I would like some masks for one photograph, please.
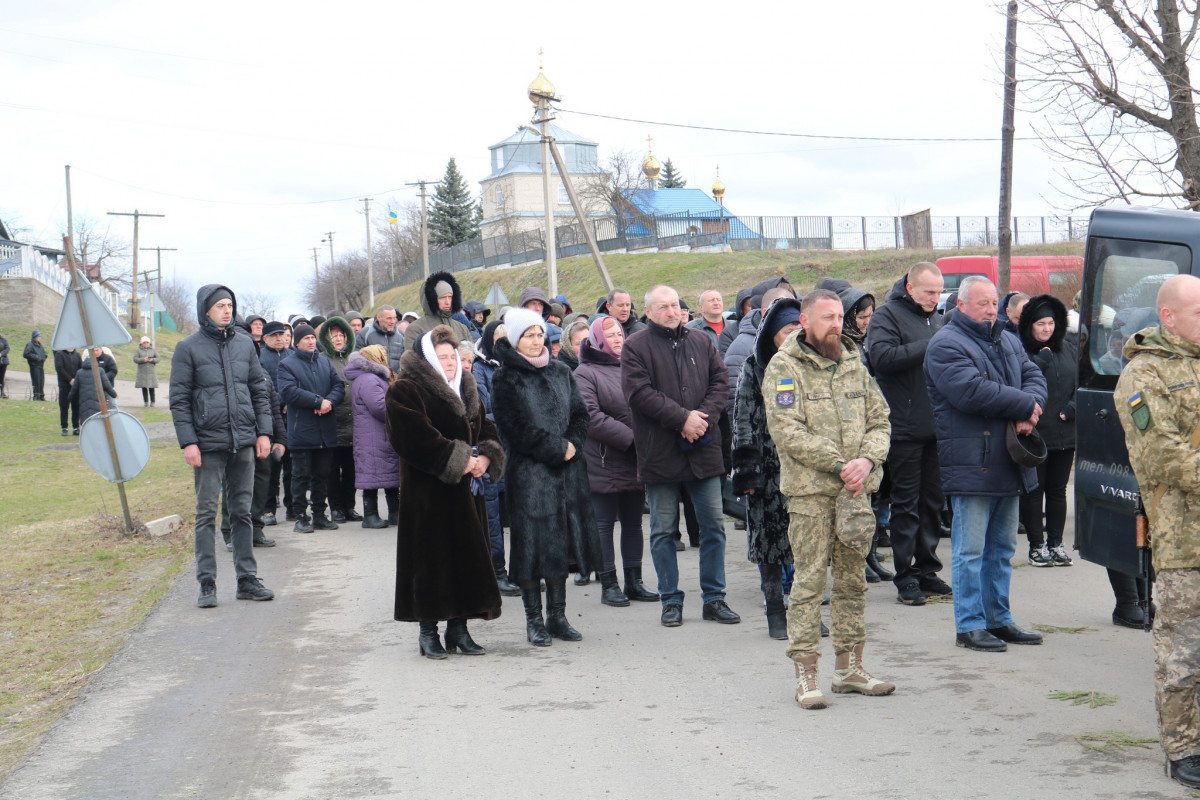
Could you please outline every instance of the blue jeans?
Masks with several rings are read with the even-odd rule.
[[[651,555],[658,578],[658,589],[664,606],[671,604],[683,605],[684,593],[678,589],[678,570],[675,539],[678,524],[681,487],[686,487],[693,501],[700,528],[699,576],[703,603],[725,598],[725,549],[726,541],[720,477],[678,483],[648,484],[646,489],[650,512],[651,535],[650,540]]]
[[[248,446],[231,453],[227,451],[202,452],[202,466],[194,469],[194,484],[196,495],[196,509],[194,530],[195,542],[196,574],[198,581],[215,580],[217,568],[215,554],[216,519],[218,502],[223,483],[227,488],[235,571],[238,578],[256,575],[256,564],[252,542],[251,505],[254,487],[255,454],[254,447]]]
[[[952,526],[952,575],[956,632],[961,633],[1013,624],[1009,596],[1012,569],[1011,560],[1015,552],[1019,501],[1018,496],[1000,497],[966,495],[950,497],[954,514]]]
[[[504,479],[494,484],[485,472],[485,506],[487,515],[490,551],[493,558],[499,557],[503,563],[504,555],[504,543],[500,515],[501,494],[504,487]]]

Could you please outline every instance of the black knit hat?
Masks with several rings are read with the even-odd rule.
[[[315,338],[316,333],[313,327],[306,323],[301,323],[296,325],[293,332],[294,334],[294,341],[298,343],[301,340],[306,336],[314,336]]]

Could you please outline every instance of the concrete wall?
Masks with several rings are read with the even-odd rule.
[[[32,278],[0,278],[0,320],[35,324],[39,325],[56,323],[63,303],[63,296],[39,281]]]

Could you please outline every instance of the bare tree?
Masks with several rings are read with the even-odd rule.
[[[164,279],[157,295],[165,307],[166,312],[174,321],[180,333],[189,333],[197,328],[195,289],[186,281],[176,278]]]
[[[1062,163],[1057,173],[1066,185],[1057,187],[1080,208],[1116,198],[1131,203],[1136,198],[1182,198],[1181,204],[1194,209],[1200,206],[1200,135],[1188,62],[1195,47],[1200,18],[1196,0],[1024,0],[1028,13],[1022,13],[1025,29],[1022,65],[1033,73],[1022,82],[1026,99],[1046,119],[1046,127],[1038,132],[1046,149]]]
[[[252,315],[258,315],[269,321],[275,318],[276,310],[280,304],[279,299],[274,295],[268,292],[239,292],[237,296],[239,314],[243,319],[247,319]]]
[[[649,190],[649,184],[641,168],[641,161],[637,155],[628,150],[617,150],[611,154],[601,167],[599,175],[588,180],[582,180],[576,190],[583,206],[601,205],[610,209],[616,218],[617,234],[624,237],[629,221],[643,215],[635,203],[636,198]]]
[[[421,264],[421,224],[419,203],[412,201],[399,204],[388,203],[387,212],[397,213],[397,222],[391,224],[386,214],[376,225],[378,252],[375,257],[376,288],[393,284],[408,267]]]
[[[102,222],[81,214],[73,220],[75,228],[73,242],[77,264],[95,269],[84,271],[96,282],[107,282],[129,287],[132,277],[130,260],[132,249],[129,241],[112,232],[108,222]]]
[[[316,313],[341,316],[349,310],[357,310],[366,307],[368,299],[367,259],[364,249],[345,254],[335,260],[332,270],[328,265],[320,267],[319,276],[307,277],[303,297],[306,305]],[[377,281],[382,275],[382,271],[387,268],[376,259],[375,270]],[[337,289],[337,306],[334,305],[334,285]]]

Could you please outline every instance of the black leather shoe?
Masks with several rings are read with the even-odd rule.
[[[263,523],[262,523],[264,527],[273,526],[277,526],[277,521],[276,517],[274,513],[268,513],[263,515]]]
[[[344,512],[345,519],[352,522],[356,521],[360,522],[363,520],[363,516],[353,509],[350,509]]]
[[[322,514],[318,514],[314,512],[312,519],[312,525],[315,530],[337,530],[339,527],[337,523],[328,519]]]
[[[294,532],[305,533],[311,533],[314,529],[311,519],[306,515],[304,515],[297,519],[293,528]]]
[[[898,602],[906,605],[915,606],[920,606],[926,604],[926,596],[916,581],[909,581],[898,588]]]
[[[272,547],[276,546],[276,540],[263,536],[253,539],[253,547]]]
[[[1169,777],[1186,786],[1193,788],[1200,788],[1200,756],[1190,756],[1175,761],[1167,760],[1167,773]]]
[[[939,577],[934,575],[920,579],[919,583],[919,587],[924,594],[928,596],[932,595],[949,596],[953,595],[952,587]]]
[[[1144,615],[1141,607],[1134,607],[1130,609],[1123,606],[1117,606],[1112,613],[1112,621],[1114,625],[1130,628],[1139,629],[1143,629],[1144,625]]]
[[[447,622],[444,638],[445,648],[448,653],[454,653],[456,649],[464,655],[483,655],[487,652],[473,640],[468,631],[465,619],[452,619]]]
[[[1005,642],[986,630],[976,630],[956,634],[956,645],[968,649],[987,652],[1004,652],[1007,648]]]
[[[447,659],[447,652],[443,647],[439,637],[436,622],[430,623],[421,622],[420,626],[419,641],[419,654],[433,660]]]
[[[702,619],[711,621],[715,621],[724,624],[736,624],[741,622],[740,616],[731,610],[724,600],[714,600],[704,604],[702,611]]]
[[[1025,630],[1012,623],[1002,627],[987,629],[989,633],[1001,640],[1009,643],[1027,645],[1041,645],[1043,640],[1042,634],[1038,632]]]
[[[661,624],[665,627],[677,627],[683,625],[682,614],[682,605],[672,603],[664,606],[661,616]]]
[[[347,516],[343,511],[339,510],[333,510],[331,514],[331,518],[334,523],[343,523],[347,521]]]

